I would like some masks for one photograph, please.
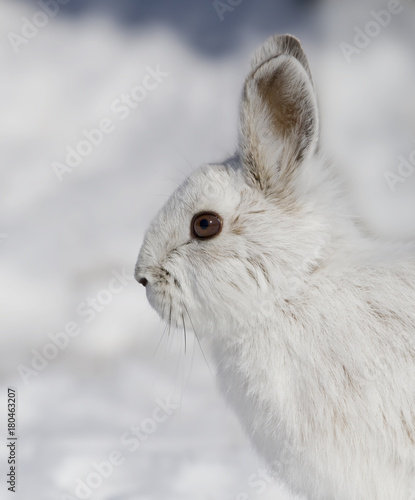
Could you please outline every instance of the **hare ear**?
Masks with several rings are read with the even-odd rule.
[[[319,133],[319,122],[317,104],[312,78],[306,57],[298,40],[289,35],[272,37],[257,51],[252,60],[252,70],[245,82],[241,107],[240,149],[243,163],[249,176],[261,189],[282,192],[287,190],[300,163],[315,152]]]

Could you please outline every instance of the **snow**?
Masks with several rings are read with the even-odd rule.
[[[130,278],[146,227],[169,194],[191,170],[206,161],[219,161],[235,150],[239,94],[251,52],[271,33],[290,31],[305,40],[323,109],[323,135],[329,150],[344,169],[361,212],[379,233],[411,238],[415,232],[415,175],[392,192],[382,176],[386,168],[396,172],[399,154],[407,158],[414,149],[413,132],[415,71],[411,62],[412,31],[405,25],[409,16],[402,16],[348,65],[338,46],[351,35],[355,20],[347,25],[349,10],[336,1],[311,12],[309,20],[288,2],[242,4],[221,23],[212,7],[204,11],[203,36],[190,22],[197,14],[186,1],[178,4],[174,23],[142,3],[144,22],[128,24],[107,13],[96,2],[80,16],[76,14],[82,3],[69,4],[16,54],[6,36],[11,31],[20,31],[22,15],[31,18],[38,4],[4,0],[0,1],[0,65],[1,209],[0,216],[0,298],[2,306],[0,347],[2,395],[7,385],[18,388],[18,498],[50,500],[75,497],[78,478],[85,481],[94,470],[92,463],[108,461],[113,450],[118,450],[124,460],[89,496],[98,500],[207,500],[294,499],[281,485],[268,483],[261,475],[264,467],[253,452],[236,419],[218,393],[212,373],[197,341],[189,334],[186,355],[182,332],[163,333],[164,327],[145,299],[145,291]],[[73,148],[85,138],[82,131],[97,128],[104,117],[112,120],[114,130],[71,172],[58,181],[51,164],[64,161],[68,145]],[[133,453],[122,440],[123,434],[142,424],[169,395],[178,407]],[[123,120],[112,104],[143,82],[149,69],[158,67],[169,75]],[[29,367],[54,339],[59,338],[64,344],[36,375],[23,380],[17,366]],[[101,310],[85,314],[88,299],[107,301]],[[115,274],[130,276],[117,282],[118,292],[109,291]],[[0,404],[0,427],[5,430],[5,402]],[[4,479],[6,448],[0,450],[1,472]],[[78,335],[68,336],[71,322],[79,329]],[[369,6],[360,19],[368,19]]]

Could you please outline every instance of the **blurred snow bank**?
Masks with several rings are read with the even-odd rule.
[[[411,62],[415,40],[414,24],[415,16],[415,5],[410,2],[380,2],[369,0],[362,2],[356,0],[346,3],[337,1],[327,3],[327,7],[322,13],[329,43],[325,45],[322,57],[318,57],[316,77],[322,109],[324,145],[331,156],[342,168],[351,185],[358,211],[377,234],[396,238],[415,239],[415,175],[410,175],[398,181],[392,176],[400,176],[399,167],[403,159],[407,161],[415,149],[415,67]],[[357,47],[354,40],[358,31],[375,35],[364,40],[360,34],[359,43],[367,46],[351,56],[348,63],[341,48],[342,42]],[[399,14],[386,14],[388,5],[398,6]],[[384,27],[378,22],[379,16],[383,17]]]
[[[182,44],[180,37],[164,30],[143,30],[133,35],[117,31],[107,20],[95,18],[80,20],[75,37],[72,25],[63,18],[57,18],[17,55],[4,51],[2,65],[8,68],[2,80],[0,129],[4,145],[0,153],[4,181],[1,185],[3,209],[0,224],[10,234],[2,248],[2,286],[3,320],[10,330],[3,339],[8,354],[3,350],[3,368],[14,352],[13,363],[27,351],[45,341],[47,333],[59,331],[69,321],[84,322],[76,312],[77,305],[100,292],[110,279],[114,270],[132,274],[144,231],[152,216],[191,169],[203,161],[222,158],[231,152],[236,132],[237,98],[234,91],[240,87],[241,73],[231,68],[236,59],[217,61],[201,58]],[[113,355],[137,345],[158,326],[137,284],[131,283],[91,325],[84,325],[84,332],[68,350],[90,356]],[[82,131],[96,129],[103,118],[111,118],[114,130],[70,173],[64,173],[61,184],[52,169],[53,162],[65,163],[68,147],[74,149],[85,137]],[[114,103],[141,83],[148,66],[166,71],[170,75],[125,117],[112,111]]]

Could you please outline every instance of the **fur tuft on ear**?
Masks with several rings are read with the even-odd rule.
[[[318,139],[319,123],[317,104],[312,78],[307,59],[298,40],[290,35],[271,37],[255,54],[252,60],[252,70],[245,82],[242,99],[241,113],[240,149],[243,162],[249,176],[264,190],[270,190],[274,193],[288,190],[296,171],[303,160],[315,153]]]

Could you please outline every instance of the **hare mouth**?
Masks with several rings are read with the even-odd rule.
[[[177,298],[177,291],[182,292],[182,288],[177,278],[172,275],[169,271],[164,268],[159,268],[156,272],[152,271],[152,278],[146,289],[147,295],[147,299],[152,307],[158,314],[161,318],[172,326],[179,327],[182,325],[182,315],[186,313],[182,302],[183,301]]]

